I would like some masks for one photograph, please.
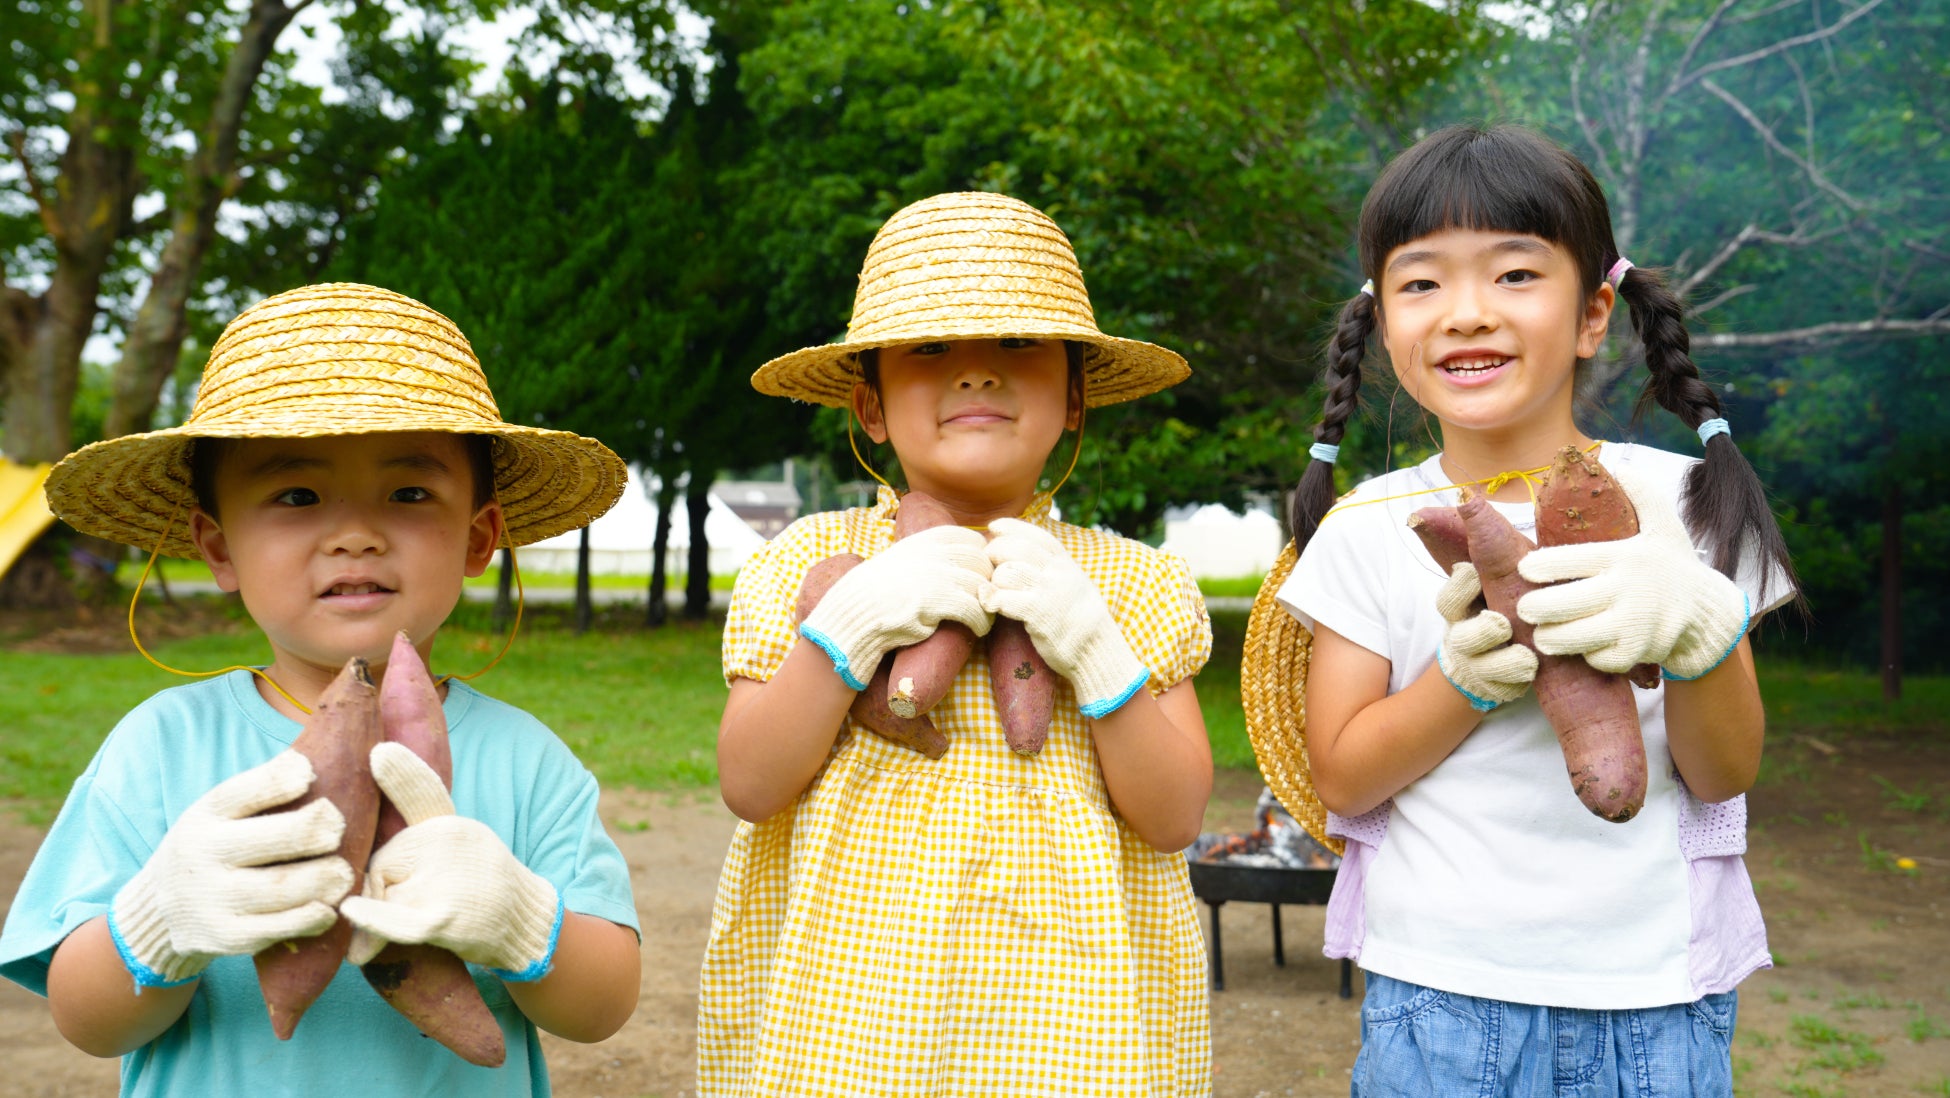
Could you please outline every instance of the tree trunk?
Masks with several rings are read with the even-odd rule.
[[[587,632],[591,623],[592,613],[590,562],[591,543],[590,526],[584,525],[579,532],[575,593],[574,632],[579,635]]]
[[[1881,660],[1882,696],[1886,702],[1900,700],[1902,687],[1902,596],[1901,577],[1902,555],[1902,491],[1900,477],[1891,476],[1885,489],[1882,509],[1881,600]]]
[[[496,631],[506,630],[512,614],[515,564],[512,550],[505,547],[500,552],[500,563],[496,597],[491,620]]]
[[[200,269],[212,239],[219,208],[231,192],[241,132],[255,85],[275,42],[296,12],[278,1],[257,0],[226,63],[218,94],[179,193],[174,197],[171,232],[128,336],[113,377],[113,391],[103,431],[108,438],[150,429],[163,384],[175,371],[187,329],[185,316],[187,299],[200,284]]]
[[[668,619],[668,606],[666,562],[671,526],[671,512],[677,498],[677,490],[673,477],[661,476],[656,497],[657,516],[653,537],[651,571],[646,614],[646,625],[653,628],[661,626]]]
[[[693,468],[687,489],[686,498],[690,532],[685,599],[683,614],[686,619],[701,620],[708,616],[710,603],[709,546],[705,530],[709,492],[712,475]]]

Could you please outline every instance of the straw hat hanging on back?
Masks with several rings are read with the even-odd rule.
[[[762,393],[846,408],[854,385],[862,379],[859,351],[934,340],[1023,338],[1071,340],[1083,344],[1086,406],[1099,406],[1130,400],[1173,386],[1191,373],[1182,356],[1154,344],[1109,336],[1099,331],[1075,254],[1066,236],[1050,218],[1022,201],[998,193],[968,192],[936,195],[911,204],[890,217],[869,245],[845,341],[800,350],[770,361],[753,373],[752,384]]]
[[[494,476],[510,543],[520,546],[583,526],[610,509],[627,481],[624,463],[602,443],[567,432],[509,424],[501,418],[478,360],[465,337],[448,318],[412,299],[377,287],[339,283],[308,286],[270,297],[239,314],[225,329],[205,366],[192,414],[181,427],[99,441],[76,452],[53,468],[45,487],[50,509],[79,531],[150,550],[167,527],[160,553],[195,559],[201,555],[188,536],[188,510],[197,503],[191,483],[191,451],[196,439],[294,438],[427,431],[486,436],[493,440]]]
[[[1314,789],[1306,746],[1305,690],[1311,651],[1311,632],[1279,604],[1276,598],[1298,559],[1295,545],[1290,540],[1283,548],[1253,602],[1242,652],[1240,687],[1246,728],[1260,771],[1282,806],[1312,837],[1337,855],[1344,853],[1345,840],[1328,836],[1326,813]]]

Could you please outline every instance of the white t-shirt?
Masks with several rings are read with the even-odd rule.
[[[1714,825],[1737,834],[1711,851],[1733,861],[1703,883],[1682,847],[1681,818],[1696,821],[1720,806],[1702,806],[1680,784],[1667,747],[1661,688],[1635,691],[1648,761],[1646,807],[1625,825],[1591,815],[1573,793],[1556,736],[1532,694],[1494,710],[1449,756],[1347,832],[1373,846],[1346,875],[1360,919],[1349,951],[1370,971],[1444,990],[1508,1001],[1593,1009],[1625,1009],[1687,1002],[1765,962],[1764,940],[1754,949],[1759,916],[1737,854],[1744,849],[1744,806],[1730,802]],[[1368,481],[1326,518],[1277,597],[1309,629],[1318,623],[1390,661],[1390,694],[1417,679],[1434,659],[1445,628],[1434,601],[1445,576],[1405,523],[1414,510],[1458,502],[1436,459]],[[1693,458],[1632,444],[1605,444],[1598,456],[1610,468],[1630,467],[1669,492],[1675,506]],[[1792,596],[1784,576],[1772,576],[1763,608],[1751,559],[1737,578],[1759,614]],[[1740,959],[1702,961],[1722,945],[1700,923],[1740,923]],[[1526,537],[1534,537],[1534,509],[1528,503],[1494,504]]]

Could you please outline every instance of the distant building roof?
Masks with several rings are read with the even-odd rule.
[[[713,484],[712,493],[734,509],[740,506],[786,507],[795,509],[801,504],[801,497],[790,482],[778,481],[721,481]]]

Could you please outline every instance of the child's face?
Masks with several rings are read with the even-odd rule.
[[[1376,282],[1384,344],[1395,372],[1409,395],[1450,429],[1485,431],[1522,430],[1540,424],[1540,416],[1571,423],[1576,360],[1596,354],[1604,338],[1614,295],[1608,284],[1587,296],[1574,260],[1562,246],[1532,236],[1502,231],[1447,229],[1392,249]]]
[[[218,518],[194,512],[191,531],[222,590],[240,592],[246,608],[270,641],[278,666],[289,675],[332,675],[353,655],[384,663],[396,631],[405,630],[425,655],[434,635],[460,598],[463,577],[482,574],[502,536],[502,517],[496,501],[475,508],[473,477],[465,446],[459,437],[443,433],[397,433],[303,439],[242,440],[229,445],[217,467],[213,485]]]
[[[855,388],[854,406],[867,433],[877,442],[891,441],[910,487],[950,502],[973,504],[993,498],[998,506],[1026,503],[1063,431],[1076,425],[1077,410],[1072,397],[1067,356],[1061,340],[974,339],[920,343],[883,349],[879,356],[879,392],[863,384]]]

